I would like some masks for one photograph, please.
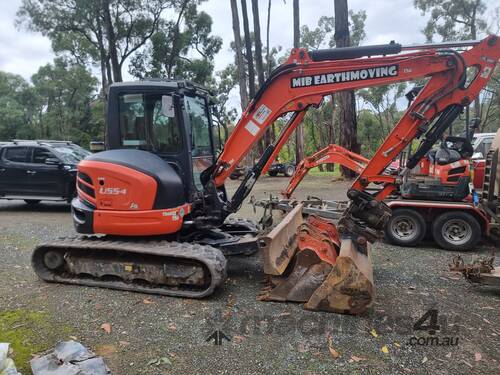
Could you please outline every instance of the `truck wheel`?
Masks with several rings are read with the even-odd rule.
[[[480,241],[482,231],[479,222],[473,216],[468,213],[460,211],[454,211],[450,212],[446,212],[437,217],[432,226],[432,232],[434,240],[441,247],[448,250],[460,251],[469,250],[473,250],[474,246]]]
[[[273,171],[272,172],[270,171],[269,170],[268,175],[272,177],[276,177],[277,176],[277,172]]]
[[[284,174],[286,177],[290,177],[294,174],[295,170],[294,166],[290,165],[291,166],[287,166],[285,170]]]
[[[412,247],[415,246],[421,242],[425,236],[426,232],[426,224],[424,219],[420,213],[411,209],[400,208],[393,210],[391,218],[387,224],[385,230],[386,238],[392,243],[399,246],[408,246]]]
[[[39,203],[40,203],[41,200],[36,200],[28,199],[23,200],[29,205],[35,205]]]

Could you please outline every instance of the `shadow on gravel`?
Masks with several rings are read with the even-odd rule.
[[[0,213],[19,212],[44,212],[42,213],[51,212],[70,212],[71,208],[70,204],[63,202],[42,202],[38,204],[33,205],[27,204],[22,201],[2,201],[0,204]]]

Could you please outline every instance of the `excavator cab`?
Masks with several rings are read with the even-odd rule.
[[[162,81],[158,80],[127,83],[117,83],[110,85],[108,94],[106,151],[94,154],[79,165],[77,184],[78,197],[72,204],[75,225],[78,233],[103,233],[117,235],[162,235],[177,232],[182,229],[184,220],[191,213],[192,203],[202,192],[201,173],[214,163],[216,144],[215,132],[210,117],[207,91],[186,81]]]
[[[122,149],[137,149],[147,151],[158,156],[167,162],[183,180],[187,196],[202,189],[200,178],[200,173],[214,163],[215,157],[215,146],[217,141],[214,136],[213,128],[209,113],[208,92],[200,86],[196,86],[186,81],[157,81],[126,83],[115,83],[110,86],[108,100],[107,143],[107,150]]]

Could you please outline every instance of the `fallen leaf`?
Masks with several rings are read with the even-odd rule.
[[[422,364],[426,363],[428,360],[428,359],[425,355],[422,361]]]
[[[154,304],[154,301],[151,300],[147,298],[143,300],[143,303],[146,304]]]
[[[163,357],[159,358],[150,360],[147,364],[147,366],[153,366],[151,365],[159,366],[163,364],[167,365],[171,365],[171,361],[166,357]]]
[[[389,354],[389,351],[387,346],[385,344],[381,349],[381,351],[385,354]]]
[[[450,358],[451,358],[452,354],[451,352],[450,352],[446,354],[445,357]]]
[[[102,329],[108,334],[112,333],[111,332],[111,325],[108,323],[104,323],[101,325],[101,329]]]
[[[291,315],[292,314],[288,312],[285,312],[281,313],[277,315],[278,317],[287,316]]]
[[[475,361],[480,361],[482,360],[482,356],[481,353],[477,352],[475,354]]]
[[[97,310],[101,310],[103,307],[101,304],[97,303],[95,305],[95,309]]]
[[[394,345],[399,348],[400,347],[402,346],[398,343],[396,342],[395,341]]]
[[[373,337],[378,338],[378,335],[375,329],[372,329],[370,332],[372,336],[375,336]]]
[[[167,327],[169,330],[173,331],[177,330],[176,325],[174,323],[170,323]]]
[[[130,343],[126,341],[119,341],[120,346],[126,346],[130,345]]]
[[[69,336],[69,338],[75,341],[77,341],[77,337],[75,336]]]
[[[329,351],[332,357],[336,359],[340,357],[340,353],[333,347],[333,339],[330,335],[330,337],[328,337],[328,345]]]
[[[298,351],[301,353],[304,353],[308,351],[303,343],[299,343],[298,347]]]
[[[336,359],[340,357],[340,356],[339,352],[334,349],[333,347],[329,346],[329,350],[331,355],[332,355],[332,357]]]
[[[236,335],[234,336],[233,337],[233,342],[237,343],[237,344],[241,343],[244,339],[244,336]]]
[[[354,355],[350,357],[352,358],[351,359],[355,362],[357,362],[362,361],[367,359],[363,357],[359,357]]]

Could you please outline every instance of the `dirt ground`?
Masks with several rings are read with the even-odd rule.
[[[402,248],[380,243],[374,246],[374,274],[377,295],[375,305],[363,316],[344,316],[335,314],[305,311],[299,304],[265,303],[256,300],[263,276],[259,256],[231,259],[229,263],[229,277],[224,287],[208,299],[200,300],[179,299],[100,289],[42,283],[30,268],[30,252],[36,244],[61,236],[74,234],[68,206],[61,204],[42,204],[34,209],[19,201],[0,201],[0,342],[11,342],[14,347],[13,357],[23,374],[31,373],[27,362],[35,354],[52,348],[58,341],[76,339],[104,357],[113,374],[199,374],[203,373],[280,374],[300,373],[319,374],[397,374],[401,373],[434,374],[487,374],[500,373],[500,293],[494,289],[472,286],[446,269],[454,253],[435,248],[432,243],[416,248]],[[308,177],[299,189],[297,196],[313,195],[334,199],[345,199],[346,182],[334,182],[328,177]],[[433,337],[424,331],[414,330],[414,323],[431,308],[437,310],[439,328]],[[256,197],[261,198],[268,192],[276,193],[286,185],[287,179],[263,177],[254,189]],[[466,257],[485,255],[498,248],[498,244],[484,243]],[[218,346],[206,339],[216,330],[221,330],[231,341],[224,341]],[[252,207],[246,203],[240,216],[255,217]],[[109,334],[101,327],[109,323]]]

